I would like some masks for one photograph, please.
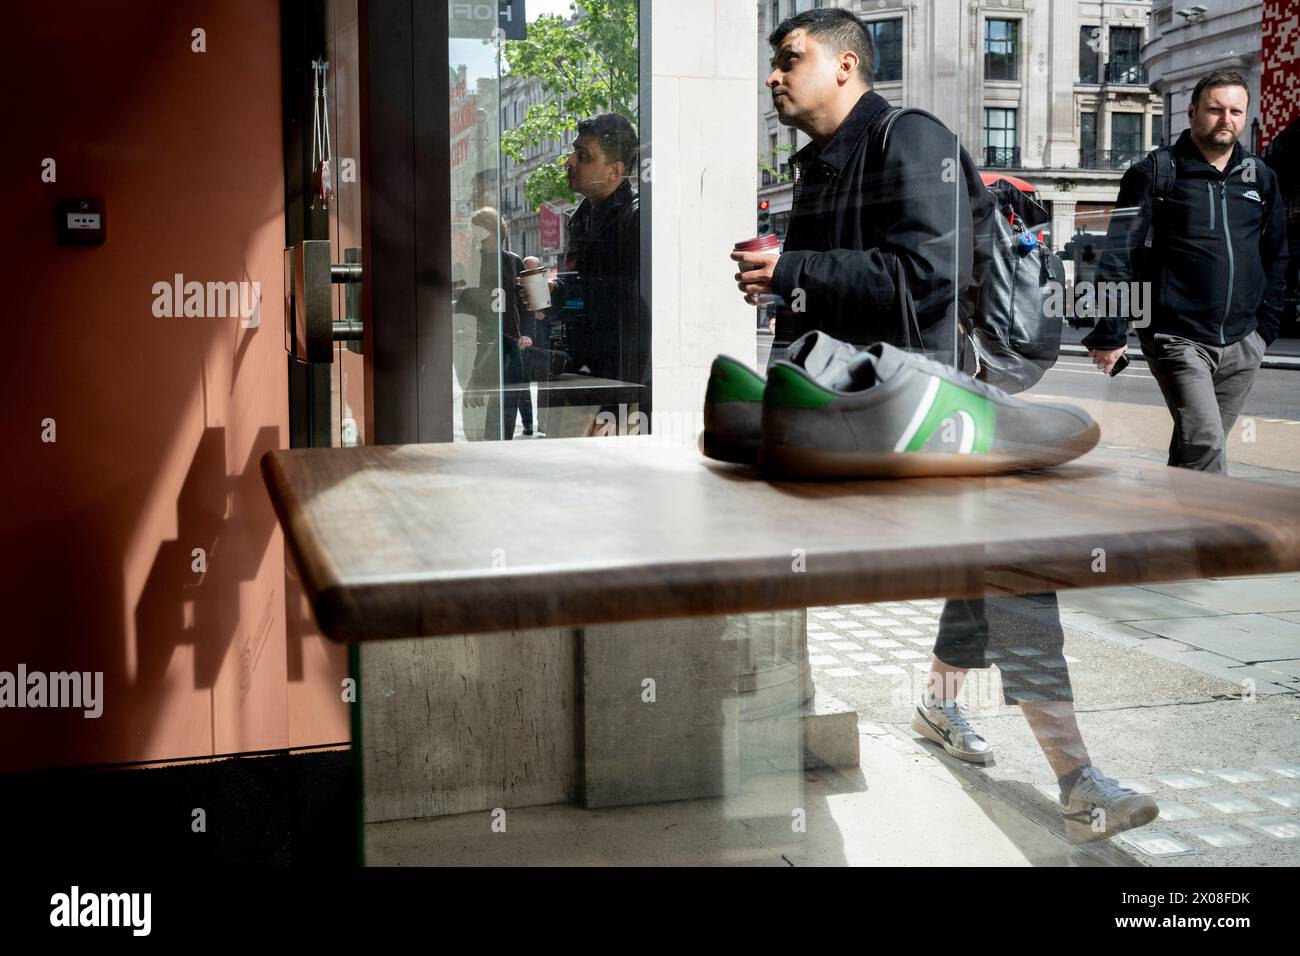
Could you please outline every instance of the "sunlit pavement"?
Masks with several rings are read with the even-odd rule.
[[[1112,839],[1074,847],[1065,839],[1053,777],[1019,710],[1002,702],[999,667],[1016,665],[1017,647],[968,679],[962,698],[978,727],[995,747],[996,763],[978,768],[953,759],[908,729],[911,707],[924,682],[941,602],[932,600],[811,609],[808,617],[809,654],[818,695],[843,700],[859,712],[860,768],[752,776],[737,796],[598,810],[567,805],[509,810],[506,834],[494,832],[490,813],[368,825],[368,862],[379,865],[602,864],[681,865],[855,865],[1294,866],[1300,861],[1300,609],[1300,575],[1071,592],[1061,595],[1069,667],[1080,727],[1092,760],[1108,774],[1156,799],[1163,813],[1153,824]]]
[[[1300,614],[1283,608],[1300,606],[1300,575],[1066,592],[1060,596],[1066,631],[1065,652],[1084,741],[1095,764],[1135,789],[1154,795],[1163,816],[1147,827],[1101,844],[1136,863],[1148,865],[1295,865],[1300,862],[1300,648]],[[983,769],[959,763],[909,731],[910,708],[923,687],[940,604],[930,601],[812,609],[809,622],[810,657],[816,685],[857,708],[865,733],[907,741],[945,763],[955,779],[1054,833],[1060,830],[1054,778],[1018,708],[1002,703],[999,666],[1017,666],[1016,647],[986,671],[972,672],[962,696],[977,727],[995,748],[996,763]]]

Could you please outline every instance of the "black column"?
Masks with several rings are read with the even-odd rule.
[[[360,77],[363,292],[366,368],[366,432],[369,444],[450,441],[452,437],[452,336],[449,217],[450,213],[448,35],[446,6],[416,0],[361,0],[359,7],[361,59]]]

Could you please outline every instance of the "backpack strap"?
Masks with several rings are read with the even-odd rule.
[[[1151,212],[1144,241],[1144,247],[1149,248],[1153,245],[1155,213],[1156,209],[1162,207],[1172,190],[1177,176],[1176,165],[1169,147],[1158,147],[1149,154],[1154,166],[1154,172],[1151,188]]]
[[[871,126],[871,142],[873,165],[883,165],[885,150],[890,132],[896,120],[901,116],[907,114],[920,114],[940,122],[936,117],[922,109],[911,107],[893,107],[884,111]]]

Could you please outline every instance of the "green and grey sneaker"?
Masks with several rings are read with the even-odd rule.
[[[707,457],[722,461],[746,464],[755,463],[760,444],[763,394],[766,382],[760,374],[732,357],[718,354],[712,365],[704,403],[704,430],[701,437],[701,450]],[[788,361],[802,369],[815,380],[830,379],[859,354],[860,348],[835,339],[819,331],[811,331],[793,342],[787,349]]]
[[[1107,777],[1095,766],[1087,766],[1082,772],[1068,794],[1063,793],[1061,799],[1066,835],[1069,842],[1079,844],[1108,838],[1118,833],[1148,824],[1158,817],[1158,806],[1152,798],[1121,786],[1116,780]]]
[[[759,443],[764,379],[755,371],[729,356],[719,354],[712,364],[704,404],[704,425],[701,448],[704,455],[715,460],[752,465],[756,459]]]
[[[855,356],[851,362],[816,379],[793,362],[777,362],[769,372],[764,397],[759,464],[770,475],[795,478],[849,478],[987,475],[1060,465],[1088,452],[1099,442],[1100,428],[1085,411],[1068,405],[1025,402],[953,368],[879,342]]]

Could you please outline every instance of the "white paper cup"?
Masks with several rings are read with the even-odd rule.
[[[526,292],[530,311],[538,311],[550,307],[551,303],[548,280],[545,269],[539,268],[521,272],[520,277]]]

